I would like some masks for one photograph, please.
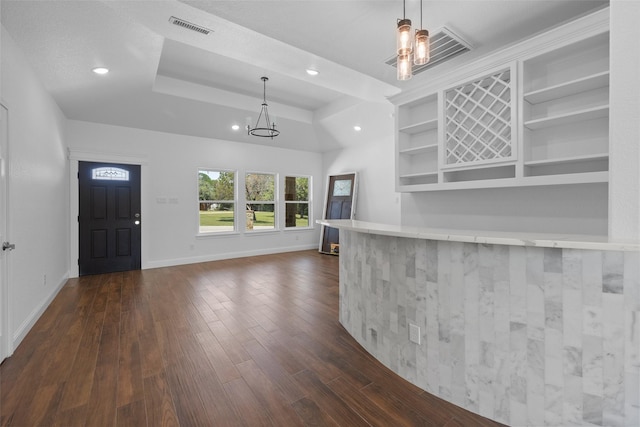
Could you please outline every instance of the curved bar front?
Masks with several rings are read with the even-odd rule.
[[[637,244],[608,242],[602,239],[532,238],[493,234],[477,241],[478,236],[447,231],[412,229],[346,220],[324,220],[317,223],[340,229],[340,322],[363,347],[394,372],[430,393],[471,411],[505,424],[521,426],[558,425],[640,425],[640,255]]]

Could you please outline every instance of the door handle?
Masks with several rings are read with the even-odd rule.
[[[15,244],[12,244],[8,242],[3,242],[2,245],[2,249],[3,251],[10,250],[14,250],[15,248]]]

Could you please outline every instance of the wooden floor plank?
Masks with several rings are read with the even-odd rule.
[[[146,421],[146,411],[144,399],[142,400],[135,401],[119,407],[118,406],[115,425],[119,427],[144,427],[149,425]]]
[[[205,417],[211,425],[226,427],[233,427],[238,424],[236,414],[233,409],[232,404],[222,385],[214,373],[208,372],[197,376],[194,380],[196,389],[204,405]]]
[[[256,398],[251,389],[246,383],[243,378],[241,378],[225,383],[224,386],[225,390],[236,412],[239,423],[244,426],[249,427],[272,426],[276,426],[265,409]]]
[[[272,382],[278,386],[281,392],[290,403],[304,397],[304,393],[294,380],[271,354],[257,341],[253,341],[243,344],[252,358],[269,379]]]
[[[369,426],[370,424],[363,419],[354,408],[351,407],[328,387],[323,383],[310,371],[304,371],[293,376],[305,391],[308,397],[314,400],[320,408],[329,413],[340,425],[351,426]]]
[[[144,378],[144,389],[146,413],[146,423],[149,427],[156,426],[173,427],[180,426],[174,405],[169,383],[166,379],[164,371],[156,375],[151,376]]]
[[[96,311],[91,313],[80,341],[77,354],[75,356],[73,366],[71,370],[72,374],[66,382],[62,400],[60,406],[62,410],[70,409],[79,406],[86,405],[89,399],[94,376],[96,363],[98,356],[100,340],[104,321],[104,311]]]
[[[139,342],[135,319],[135,313],[131,311],[122,312],[122,327],[120,333],[120,340],[118,352],[118,369],[117,392],[117,406],[120,407],[145,398],[144,397],[142,367],[141,363]]]
[[[256,398],[269,414],[275,425],[280,426],[289,426],[294,427],[303,425],[302,421],[277,388],[260,369],[253,360],[249,360],[238,365],[238,368],[241,373],[243,378],[253,392]]]
[[[220,382],[224,384],[229,381],[240,378],[240,374],[231,360],[215,337],[211,331],[198,333],[196,337],[202,346],[203,350]]]
[[[431,395],[394,374],[369,354],[338,323],[338,257],[320,255],[315,251],[303,251],[70,279],[18,347],[13,356],[0,365],[0,425],[5,426],[137,426],[159,427],[268,425],[283,426],[472,426],[491,427],[499,425]]]
[[[359,389],[342,377],[339,377],[326,385],[351,408],[356,412],[368,423],[372,426],[386,427],[391,425],[396,426],[411,426],[410,420],[401,418],[396,414],[391,415],[370,401],[362,394]]]
[[[326,412],[319,407],[318,406],[315,401],[305,397],[293,403],[292,406],[303,421],[305,426],[315,426],[340,427],[341,425],[337,422]]]

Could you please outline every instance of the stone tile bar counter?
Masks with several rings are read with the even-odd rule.
[[[422,229],[345,220],[323,220],[318,223],[340,229],[340,322],[367,351],[399,375],[427,391],[473,412],[512,426],[640,426],[640,246],[633,242],[610,242],[601,237],[563,236]]]

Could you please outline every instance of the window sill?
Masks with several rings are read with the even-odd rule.
[[[286,232],[293,231],[300,231],[298,232],[309,231],[313,230],[316,228],[313,226],[310,226],[306,227],[288,227],[282,230]]]
[[[217,232],[201,233],[197,233],[195,237],[197,238],[195,239],[205,239],[215,237],[228,237],[237,236],[241,234],[240,232],[234,231],[226,231],[222,232]]]
[[[281,230],[277,229],[265,229],[259,230],[261,229],[255,230],[245,230],[244,235],[247,236],[263,235],[268,234],[276,234],[281,232]]]

